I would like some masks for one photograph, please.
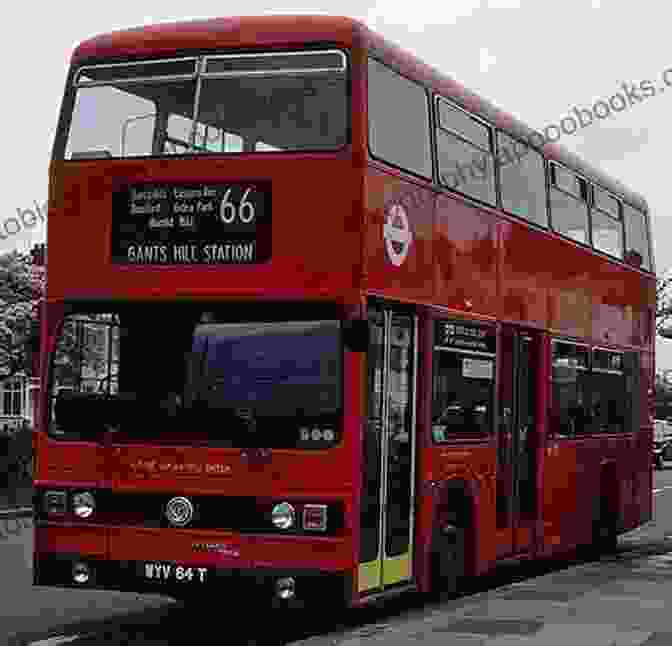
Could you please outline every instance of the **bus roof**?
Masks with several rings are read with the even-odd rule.
[[[533,130],[511,115],[466,88],[461,84],[375,33],[359,21],[345,17],[317,15],[278,15],[254,17],[230,17],[150,25],[103,34],[84,41],[74,51],[71,63],[76,65],[109,59],[149,57],[159,55],[182,55],[189,50],[206,50],[231,47],[276,47],[299,46],[308,42],[360,46],[370,49],[407,76],[422,82],[443,96],[515,137],[527,140],[535,134]],[[623,197],[625,201],[642,210],[648,211],[645,199],[556,143],[546,143],[542,149],[547,158],[562,163],[610,191]]]

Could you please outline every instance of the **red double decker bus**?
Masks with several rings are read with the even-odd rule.
[[[188,598],[218,586],[235,596],[244,586],[281,603],[330,598],[355,605],[410,589],[425,591],[484,573],[504,558],[536,558],[581,546],[613,547],[618,535],[651,519],[651,419],[648,395],[654,373],[655,279],[646,201],[352,19],[285,16],[216,19],[115,32],[83,42],[73,55],[50,169],[47,296],[42,332],[42,393],[36,437],[34,581],[36,585],[150,591]]]

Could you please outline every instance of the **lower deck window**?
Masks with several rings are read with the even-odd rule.
[[[484,327],[470,323],[438,321],[436,339],[433,356],[432,436],[435,442],[443,442],[467,436],[484,436],[490,433],[493,420],[494,379],[495,375],[494,332]],[[467,350],[476,346],[480,350]]]
[[[595,348],[591,351],[588,347],[560,341],[553,341],[552,397],[550,428],[555,435],[562,437],[572,437],[585,434],[627,432],[633,429],[628,420],[629,402],[633,395],[628,393],[622,353]]]
[[[625,378],[622,374],[594,373],[591,380],[591,419],[593,427],[593,432],[622,432],[630,430],[626,422]]]

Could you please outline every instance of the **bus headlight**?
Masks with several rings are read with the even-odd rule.
[[[271,519],[273,524],[276,528],[286,530],[294,526],[295,522],[295,511],[293,506],[287,502],[283,502],[274,506],[271,513]]]
[[[89,492],[81,492],[74,495],[72,499],[72,508],[75,515],[80,518],[87,518],[91,516],[95,509],[95,501],[93,495]]]

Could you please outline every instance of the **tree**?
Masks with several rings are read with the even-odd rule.
[[[44,291],[43,279],[34,278],[31,268],[31,257],[14,251],[0,256],[0,378],[9,377],[19,372],[32,373],[29,342],[34,331],[40,302]]]
[[[0,381],[20,373],[33,376],[33,360],[39,351],[39,313],[45,290],[44,273],[33,271],[35,261],[39,267],[44,265],[44,248],[39,246],[29,254],[21,254],[15,251],[0,256]],[[89,337],[84,334],[84,324],[71,322],[63,327],[57,358],[59,362],[59,375],[73,383],[77,381],[81,369],[84,364],[95,372],[105,363],[104,346],[90,342]],[[90,316],[92,322],[98,317]]]
[[[667,272],[657,279],[656,296],[657,294],[656,318],[656,331],[658,335],[664,338],[672,338],[672,275]]]

